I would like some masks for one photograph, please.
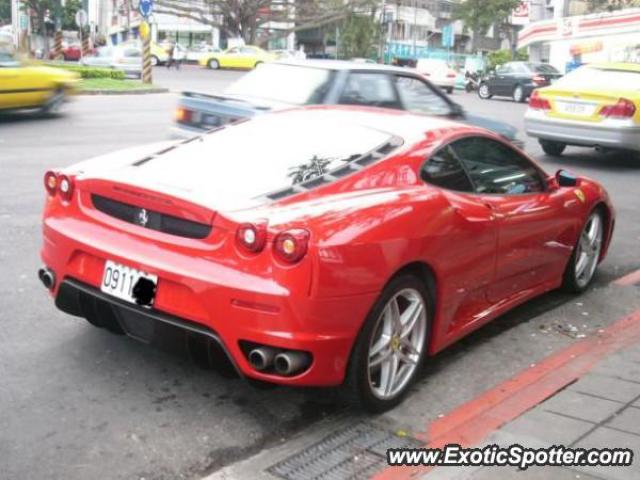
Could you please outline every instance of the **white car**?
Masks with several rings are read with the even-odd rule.
[[[449,66],[446,61],[437,59],[418,59],[416,66],[416,70],[421,74],[427,77],[430,81],[444,90],[449,94],[453,93],[457,75],[456,71]]]
[[[132,44],[124,44],[112,47],[101,47],[97,49],[96,55],[90,56],[86,56],[81,59],[81,64],[86,66],[111,68],[124,71],[127,76],[141,77],[142,67],[142,53],[140,48]]]

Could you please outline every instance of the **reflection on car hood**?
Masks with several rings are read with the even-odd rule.
[[[515,140],[518,130],[513,126],[503,122],[484,117],[466,113],[463,122],[475,126],[489,130],[510,140]]]

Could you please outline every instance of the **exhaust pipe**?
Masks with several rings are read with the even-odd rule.
[[[292,375],[306,368],[310,363],[310,358],[309,353],[297,351],[290,351],[281,353],[275,356],[274,363],[274,367],[276,372],[281,375]]]
[[[250,351],[248,358],[251,365],[255,370],[262,371],[268,369],[272,364],[276,353],[274,349],[267,347],[259,347]]]
[[[38,271],[38,276],[41,281],[45,287],[49,290],[53,289],[55,285],[55,275],[53,271],[48,268],[40,268]]]

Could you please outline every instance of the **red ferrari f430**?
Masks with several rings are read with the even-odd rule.
[[[614,210],[605,189],[594,181],[562,171],[550,176],[525,154],[490,132],[462,124],[395,111],[344,107],[309,107],[262,115],[177,144],[168,143],[126,150],[46,173],[41,279],[62,311],[85,318],[94,325],[150,342],[160,326],[172,326],[223,351],[241,375],[251,379],[285,385],[339,387],[346,397],[373,411],[387,410],[400,402],[427,358],[516,305],[561,286],[576,293],[586,290],[607,250],[614,226]]]

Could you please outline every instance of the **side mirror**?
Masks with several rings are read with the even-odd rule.
[[[556,181],[559,187],[574,187],[578,185],[578,178],[575,174],[563,169],[559,169],[555,175]]]

